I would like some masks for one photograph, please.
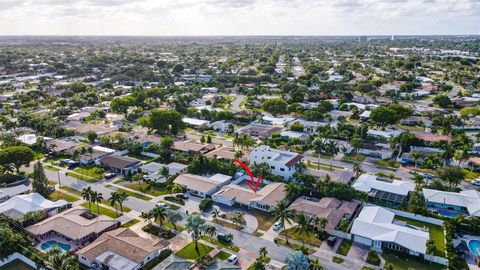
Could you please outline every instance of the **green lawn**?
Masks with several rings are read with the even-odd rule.
[[[144,200],[151,200],[151,198],[146,196],[139,193],[133,192],[125,189],[119,188],[115,191],[119,192],[123,192],[130,196],[132,196],[139,199]]]
[[[276,244],[282,245],[290,248],[294,250],[298,250],[303,246],[295,244],[291,242],[290,241],[288,245],[286,242],[286,240],[278,238],[276,238],[275,241]],[[316,251],[309,248],[307,248],[307,250],[308,254],[312,254]]]
[[[145,182],[143,182],[140,184],[140,188],[138,182],[133,182],[124,186],[150,195],[155,196],[163,195],[168,193],[166,186],[158,187],[151,185]]]
[[[79,196],[81,196],[81,191],[79,190],[73,189],[67,186],[62,185],[60,188],[64,190],[73,194],[75,194]]]
[[[137,219],[133,219],[123,224],[122,227],[127,228],[128,228],[138,223],[140,221]]]
[[[336,252],[337,253],[344,256],[348,256],[347,255],[351,247],[352,243],[351,241],[347,240],[343,240],[341,244],[338,248]]]
[[[273,216],[271,215],[266,214],[257,210],[252,209],[248,211],[250,214],[254,215],[257,220],[258,224],[258,229],[265,231],[268,231],[275,221]]]
[[[239,251],[239,247],[234,245],[229,245],[219,241],[217,238],[213,238],[213,237],[203,235],[202,237],[201,235],[201,239],[205,241],[209,242],[217,246],[228,249],[233,250],[231,251],[237,252]]]
[[[190,260],[194,260],[198,258],[198,257],[202,257],[210,253],[213,248],[207,245],[201,244],[203,243],[198,243],[198,252],[195,248],[195,243],[191,242],[175,254],[177,256],[184,259]]]
[[[222,251],[221,251],[216,255],[213,257],[216,259],[223,260],[227,260],[232,254]]]
[[[473,180],[480,177],[480,172],[473,172],[469,170],[465,169],[464,168],[465,178],[467,180]]]
[[[418,261],[412,259],[404,258],[399,258],[399,257],[392,254],[390,254],[384,253],[380,256],[384,258],[386,262],[385,265],[391,264],[392,265],[394,270],[441,270],[448,269],[446,268],[448,267],[433,263],[431,264]]]
[[[99,205],[100,214],[113,218],[117,218],[115,210],[111,210],[107,208],[100,206]],[[92,204],[91,211],[96,214],[98,214],[97,211],[97,205]],[[89,206],[89,203],[87,202],[85,202],[80,205],[86,208],[90,207]],[[120,211],[119,214],[120,215],[121,215]]]
[[[96,179],[92,179],[92,178],[85,175],[73,172],[67,172],[66,175],[72,177],[77,178],[77,179],[92,183],[96,183],[97,181]]]
[[[118,179],[112,182],[115,184],[118,184],[126,180],[124,179],[126,178],[121,178],[119,179]]]
[[[394,219],[404,221],[411,225],[423,228],[423,227],[427,227],[429,229],[430,239],[434,240],[436,245],[437,250],[436,250],[435,254],[436,256],[445,257],[445,239],[444,232],[442,227],[427,223],[415,220],[402,217],[396,215]]]
[[[316,237],[316,233],[312,232],[307,236],[306,234],[301,234],[295,231],[296,227],[292,227],[281,232],[280,235],[288,236],[289,239],[293,239],[302,242],[304,241],[307,244],[312,245],[318,247],[321,245],[322,241]]]
[[[387,167],[398,168],[400,167],[400,163],[394,160],[376,160],[374,163],[381,166]]]
[[[357,160],[357,155],[354,153],[350,154],[345,154],[342,159],[342,161],[354,163],[355,162],[363,162],[366,158],[366,156],[362,154],[358,154],[358,158]]]
[[[62,199],[68,202],[74,202],[79,200],[80,199],[76,197],[65,193],[58,190],[57,190],[51,194],[50,195],[50,200],[55,201],[61,200]]]
[[[213,222],[232,229],[239,230],[239,231],[243,229],[243,227],[238,225],[234,224],[233,223],[218,219],[214,219]]]
[[[185,227],[184,227],[180,225],[176,224],[176,226],[175,226],[171,223],[167,221],[166,220],[163,224],[163,226],[169,228],[169,229],[181,232],[185,230]]]
[[[332,258],[332,262],[339,264],[341,264],[345,261],[343,259],[335,256]]]
[[[74,170],[74,171],[92,178],[99,179],[103,179],[105,176],[103,168],[102,168],[99,166],[93,165],[89,165],[91,166],[79,167],[75,169]]]
[[[57,168],[47,164],[44,164],[43,167],[44,168],[48,170],[55,171],[59,171],[61,170]]]

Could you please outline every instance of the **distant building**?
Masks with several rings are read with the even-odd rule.
[[[352,185],[352,187],[359,191],[362,191],[368,193],[369,199],[373,202],[380,203],[394,207],[397,207],[402,204],[406,200],[410,193],[415,190],[415,183],[397,180],[387,181],[389,180],[377,180],[377,177],[375,175],[367,174],[362,174]]]

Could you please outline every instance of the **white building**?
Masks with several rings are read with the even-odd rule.
[[[397,221],[394,220],[395,214],[385,208],[377,206],[365,206],[354,221],[350,232],[353,236],[353,240],[358,243],[371,247],[380,252],[385,248],[405,252],[409,254],[417,256],[426,254],[426,244],[429,239],[429,232],[422,229],[409,225],[407,227],[405,222]]]
[[[69,203],[64,200],[59,200],[54,202],[44,198],[44,197],[37,193],[29,193],[31,194],[19,195],[15,196],[4,202],[0,204],[0,213],[23,222],[23,216],[27,213],[33,211],[44,211],[46,215],[51,216],[61,212],[61,210],[69,206]]]
[[[391,204],[395,206],[399,205],[408,197],[409,193],[415,191],[415,183],[411,182],[396,180],[388,181],[390,180],[377,180],[377,177],[375,175],[367,174],[362,174],[352,185],[352,187],[359,191],[366,192],[372,200],[376,201],[380,201]]]
[[[287,151],[283,151],[275,149],[273,149],[266,145],[262,145],[254,149],[250,154],[250,164],[256,164],[267,163],[270,167],[272,173],[282,176],[285,180],[290,179],[297,170],[295,165],[304,157],[299,154]]]

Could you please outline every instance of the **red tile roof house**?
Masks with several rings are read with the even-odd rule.
[[[128,157],[116,155],[108,155],[99,160],[100,164],[104,166],[114,172],[123,174],[124,175],[130,175],[135,172],[138,171],[139,167],[142,165],[142,161]]]
[[[415,135],[416,137],[425,141],[426,145],[430,145],[434,143],[444,141],[449,142],[449,143],[453,141],[453,139],[451,136],[445,135],[440,135],[425,133],[415,133]]]

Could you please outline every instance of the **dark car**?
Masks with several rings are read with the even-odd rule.
[[[217,239],[221,242],[228,244],[232,242],[233,238],[233,235],[231,234],[218,234],[217,237]]]
[[[184,193],[179,193],[181,194],[176,194],[176,197],[179,198],[184,199],[188,199],[189,198],[188,194]]]

